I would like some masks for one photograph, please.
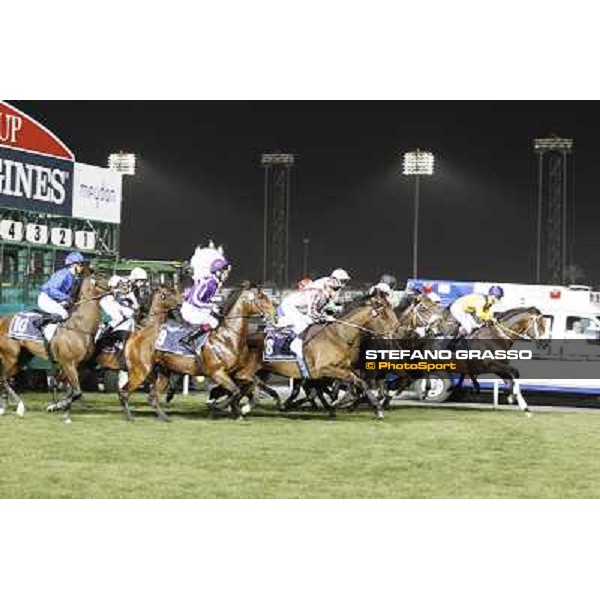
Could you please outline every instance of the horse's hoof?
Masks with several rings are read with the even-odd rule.
[[[385,416],[384,411],[382,410],[378,410],[376,416],[379,421],[380,421],[384,420]]]
[[[251,411],[252,407],[248,404],[246,404],[241,407],[241,411],[242,415],[246,415],[247,414]]]
[[[67,417],[65,420],[65,424],[71,424],[72,422],[72,421],[71,417]]]
[[[525,411],[527,412],[525,413],[528,418],[530,418],[534,415],[529,411]]]
[[[6,411],[5,407],[0,407],[0,416],[4,415]]]
[[[163,422],[168,423],[170,422],[170,418],[164,413],[158,413],[157,415],[159,419]]]

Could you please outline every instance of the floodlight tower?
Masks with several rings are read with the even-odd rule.
[[[538,157],[538,207],[537,230],[536,278],[537,283],[564,284],[567,264],[567,178],[568,157],[572,152],[573,140],[552,135],[547,137],[534,139],[534,150]]]
[[[403,174],[414,178],[415,182],[414,210],[413,229],[413,256],[412,277],[417,279],[418,273],[418,235],[419,213],[420,187],[420,175],[430,176],[434,173],[434,157],[433,153],[417,149],[403,154]]]
[[[276,152],[262,154],[261,161],[265,173],[264,182],[264,220],[263,243],[263,282],[270,281],[280,288],[289,285],[289,222],[291,187],[291,171],[295,158],[294,154]]]
[[[108,168],[125,175],[133,176],[136,172],[136,155],[132,153],[128,153],[120,150],[118,153],[110,153],[108,160]]]

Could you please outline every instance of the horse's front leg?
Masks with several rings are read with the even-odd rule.
[[[163,410],[161,406],[160,399],[161,394],[170,386],[170,377],[161,371],[158,371],[151,385],[151,389],[149,395],[149,401],[158,418],[165,422],[169,422],[169,417]]]
[[[240,407],[240,400],[242,393],[240,389],[237,385],[224,369],[222,367],[211,373],[207,373],[208,376],[219,385],[225,388],[229,394],[227,405],[231,406],[232,414],[235,418],[242,419],[243,417]]]
[[[82,397],[82,392],[80,388],[79,376],[77,366],[74,362],[70,362],[61,364],[61,369],[71,389],[67,393],[64,399],[52,404],[47,407],[47,412],[53,412],[59,410],[65,410],[65,421],[69,424],[71,421],[71,407],[74,402]]]

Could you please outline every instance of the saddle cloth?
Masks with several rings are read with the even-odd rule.
[[[283,327],[268,327],[265,331],[265,336],[263,352],[263,362],[291,361],[296,361],[296,355],[290,349],[290,342],[294,339],[295,335],[291,328]]]
[[[181,339],[196,329],[192,326],[173,321],[169,321],[162,325],[159,331],[155,344],[155,349],[163,352],[167,352],[183,356],[193,356],[198,355],[201,349],[208,338],[208,334],[206,333],[194,339],[189,345],[181,342]]]
[[[39,328],[39,324],[43,317],[43,313],[35,311],[24,311],[14,315],[11,321],[8,334],[10,338],[29,341],[38,341],[43,342],[45,337],[47,341],[51,340],[57,328],[58,324],[54,323],[48,324],[44,327],[44,337]]]

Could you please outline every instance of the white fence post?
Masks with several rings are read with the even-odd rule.
[[[190,378],[189,374],[185,374],[183,380],[183,395],[188,395],[189,393],[189,386]]]
[[[493,402],[494,410],[497,410],[499,402],[499,390],[500,384],[501,382],[499,380],[495,380],[493,386]]]

